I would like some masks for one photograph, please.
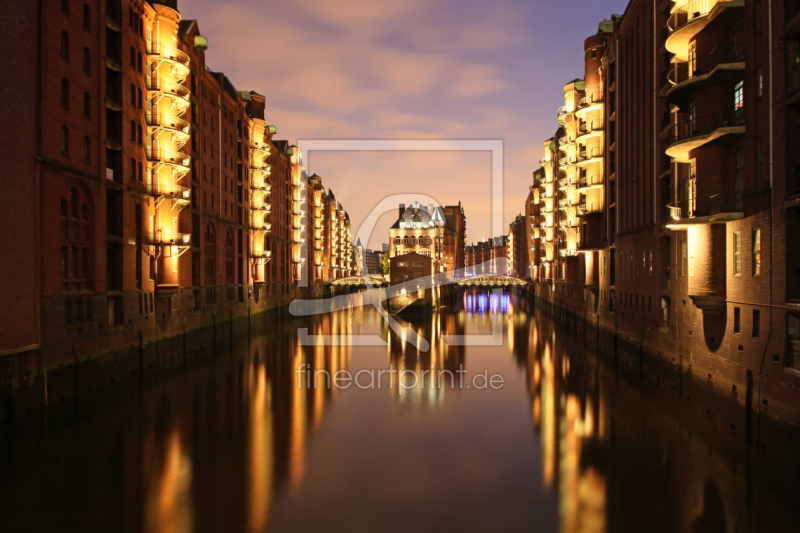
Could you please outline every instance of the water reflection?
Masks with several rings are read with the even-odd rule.
[[[46,420],[32,418],[0,452],[0,514],[3,531],[142,531],[151,532],[305,530],[555,530],[563,532],[708,532],[793,531],[800,518],[797,476],[772,465],[736,439],[721,437],[695,419],[669,394],[614,367],[594,351],[592,340],[559,327],[513,293],[469,290],[454,309],[403,321],[431,343],[425,353],[393,336],[377,313],[352,310],[297,321],[283,320],[266,334],[209,352],[186,364],[175,356],[142,391],[134,381],[94,402],[83,400],[78,407],[53,408]],[[428,379],[401,386],[396,372],[380,391],[307,386],[315,371],[390,369],[427,372]],[[504,374],[506,386],[498,391],[463,390],[429,377],[464,367],[470,373],[488,370]],[[503,347],[449,346],[445,335],[490,334],[497,323],[503,327]],[[324,346],[322,335],[379,334],[388,339],[388,347]],[[301,347],[296,340],[297,327],[305,327],[320,343]]]

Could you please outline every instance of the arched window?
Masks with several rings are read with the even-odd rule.
[[[64,60],[69,61],[69,37],[67,31],[62,31],[61,36],[61,56]]]
[[[84,47],[83,52],[83,71],[87,76],[91,75],[90,62],[90,52],[88,47]]]
[[[136,51],[135,49],[132,45],[130,48],[130,59],[131,67],[135,69],[137,64],[136,59]]]
[[[61,7],[62,11],[66,14],[69,14],[69,0],[61,0]]]
[[[215,285],[216,273],[215,267],[216,263],[216,250],[214,229],[213,229],[212,224],[208,224],[206,229],[205,240],[205,285]]]
[[[90,146],[90,140],[88,136],[85,136],[83,146],[84,162],[89,163],[91,159]]]
[[[416,238],[415,236],[411,236],[410,239],[410,245],[416,245]]]
[[[132,142],[136,142],[137,139],[136,134],[136,124],[134,120],[130,120],[130,137]]]
[[[66,108],[69,108],[69,83],[66,78],[62,78],[61,83],[61,105]]]
[[[400,245],[401,243],[401,239],[399,236],[395,238],[395,245]]]
[[[84,92],[83,103],[83,114],[86,119],[90,118],[90,95],[88,91]]]
[[[84,3],[83,10],[83,26],[85,30],[90,31],[91,31],[90,24],[90,9],[88,4]]]
[[[143,130],[141,125],[137,125],[137,141],[139,145],[143,144]]]
[[[69,154],[69,132],[67,126],[62,126],[61,135],[61,150],[63,154]]]
[[[404,245],[408,245],[409,243],[409,238],[408,236],[404,236],[403,239],[403,243]]]
[[[229,230],[226,237],[226,284],[234,284],[234,241],[233,232]]]

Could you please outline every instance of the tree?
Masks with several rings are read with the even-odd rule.
[[[387,276],[389,275],[389,263],[388,256],[385,254],[381,256],[380,267],[380,271],[382,275]]]

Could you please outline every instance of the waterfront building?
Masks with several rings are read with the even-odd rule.
[[[324,190],[306,177],[299,150],[275,138],[277,129],[267,121],[266,98],[257,92],[238,90],[230,79],[206,64],[207,42],[196,20],[183,20],[176,1],[111,0],[82,4],[48,1],[16,3],[3,39],[5,54],[14,61],[3,72],[3,83],[15,98],[3,101],[4,116],[15,116],[15,129],[6,129],[1,144],[8,215],[16,222],[0,229],[0,242],[10,251],[1,265],[0,288],[13,305],[0,312],[0,387],[28,386],[42,387],[44,368],[78,363],[73,347],[80,346],[81,357],[97,357],[122,346],[159,339],[213,324],[218,318],[247,316],[321,289],[319,284],[301,287],[306,265],[311,280],[321,279],[326,267],[324,249],[302,250],[309,243],[310,205],[321,210],[313,225],[322,225]],[[349,222],[343,212],[339,242],[349,246]]]
[[[445,216],[442,207],[432,205],[424,206],[419,202],[412,202],[407,209],[405,204],[400,204],[397,220],[390,229],[390,258],[408,254],[413,252],[430,257],[431,274],[445,272],[444,248]]]
[[[789,245],[800,229],[800,152],[789,148],[800,136],[800,82],[797,73],[800,5],[795,2],[680,1],[656,3],[632,0],[623,13],[599,24],[598,32],[584,41],[584,76],[565,85],[565,105],[557,111],[559,126],[554,137],[544,142],[544,153],[532,184],[539,194],[527,194],[526,214],[533,218],[529,236],[538,241],[531,252],[535,296],[572,313],[611,337],[619,353],[624,345],[649,357],[631,359],[645,373],[662,372],[658,379],[721,424],[730,426],[750,438],[755,417],[764,414],[767,440],[776,420],[798,422],[800,303],[800,248]],[[718,412],[707,391],[734,397],[744,409],[738,414]]]

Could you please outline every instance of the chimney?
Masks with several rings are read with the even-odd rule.
[[[404,203],[400,203],[399,206],[399,218],[401,218],[405,210],[405,205]]]

